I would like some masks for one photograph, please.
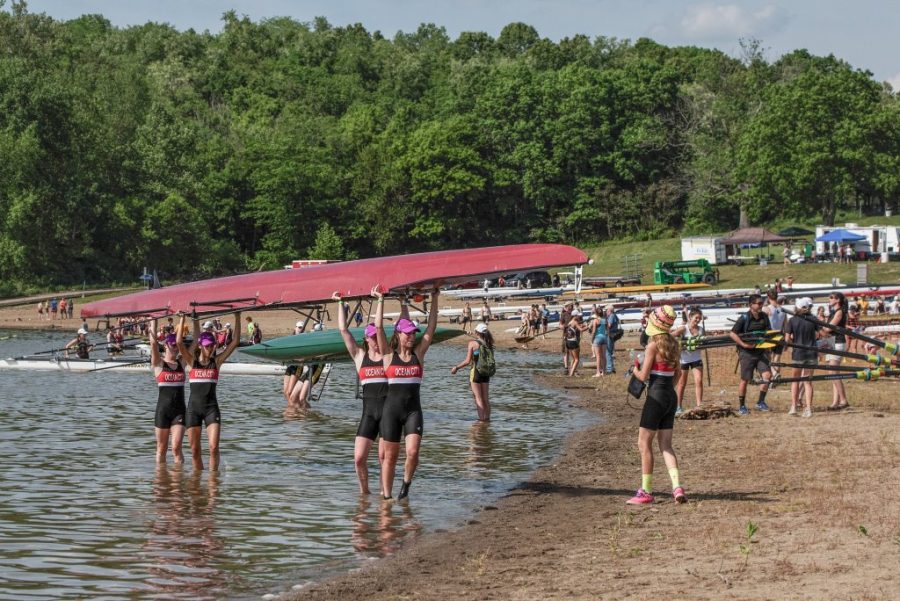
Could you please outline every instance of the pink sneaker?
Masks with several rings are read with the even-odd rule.
[[[634,497],[625,502],[628,504],[635,505],[648,504],[653,503],[654,497],[650,494],[646,492],[642,489],[638,489]]]
[[[674,498],[677,503],[687,503],[687,498],[683,488],[682,487],[678,487],[674,489],[673,494]]]

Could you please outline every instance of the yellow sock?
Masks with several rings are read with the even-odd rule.
[[[672,484],[673,489],[680,487],[680,475],[679,470],[676,466],[676,468],[669,468],[668,471]]]
[[[642,489],[648,494],[652,492],[652,474],[642,474]]]

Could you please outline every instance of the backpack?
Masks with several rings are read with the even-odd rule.
[[[253,331],[252,338],[252,343],[257,344],[261,343],[262,339],[262,334],[261,329],[258,324],[256,324]]]
[[[613,321],[612,327],[609,327],[609,335],[613,341],[617,341],[624,336],[624,331],[621,327],[618,317],[614,313],[611,317]]]
[[[494,350],[483,344],[479,343],[480,345],[478,359],[477,357],[475,368],[479,375],[483,377],[492,377],[496,372],[496,366],[494,354]]]

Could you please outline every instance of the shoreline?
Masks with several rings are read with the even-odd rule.
[[[772,413],[705,421],[676,421],[675,445],[689,502],[680,506],[672,499],[667,475],[658,453],[654,481],[655,504],[643,508],[624,505],[640,483],[640,464],[636,443],[641,400],[626,399],[622,375],[595,379],[582,372],[573,379],[551,374],[537,376],[546,387],[573,393],[571,403],[600,415],[599,423],[569,434],[555,460],[537,469],[529,480],[473,514],[466,524],[456,530],[428,533],[389,556],[353,572],[285,593],[281,599],[502,599],[623,598],[674,593],[692,599],[740,598],[891,599],[896,588],[896,560],[900,543],[900,504],[883,500],[900,482],[900,416],[890,401],[898,388],[881,391],[888,396],[857,401],[849,412],[824,412],[825,387],[820,386],[814,419],[791,418],[785,414],[790,395],[783,386],[768,395]],[[733,352],[711,357],[714,364],[730,372]],[[723,392],[714,384],[711,401],[734,394],[731,382]],[[848,386],[852,400],[868,389]],[[759,529],[748,538],[750,523]]]

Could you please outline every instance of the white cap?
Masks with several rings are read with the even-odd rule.
[[[83,328],[78,328],[80,329],[76,332],[80,335],[87,335],[88,333],[88,331]]]
[[[225,328],[229,328],[231,327],[231,323],[229,322],[225,323],[224,326]]]
[[[484,323],[479,323],[479,324],[475,326],[475,331],[478,333],[483,333],[487,331],[488,331],[488,326]]]
[[[296,323],[296,327],[300,328],[303,327],[303,321],[297,321]]]
[[[211,321],[207,321],[202,325],[203,329],[210,329],[214,328],[214,323]]]
[[[796,301],[795,307],[799,310],[812,308],[813,304],[813,300],[809,297],[802,297]]]

